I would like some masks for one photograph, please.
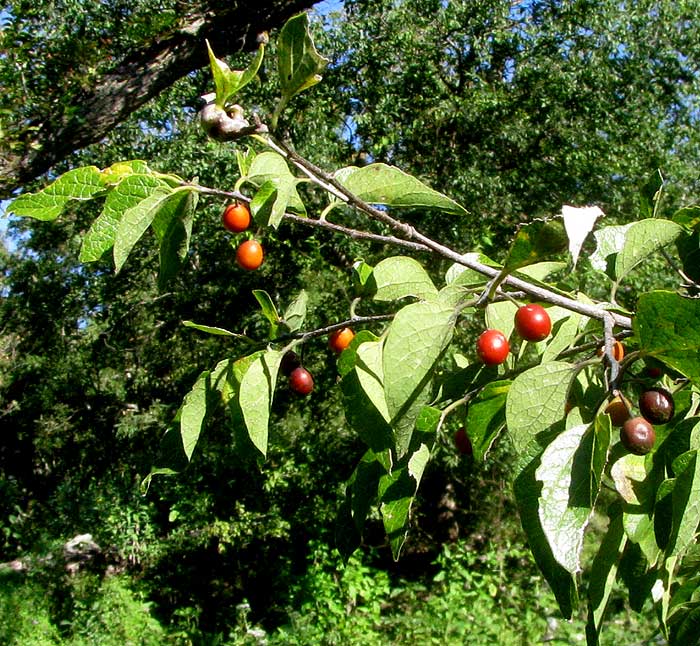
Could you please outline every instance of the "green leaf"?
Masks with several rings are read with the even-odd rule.
[[[301,328],[304,322],[306,316],[308,303],[308,295],[306,291],[302,289],[285,311],[283,316],[283,320],[291,332],[295,332]]]
[[[256,56],[249,66],[244,70],[231,70],[227,64],[215,56],[210,46],[208,41],[206,42],[209,58],[216,91],[216,99],[215,104],[219,107],[223,109],[229,104],[235,95],[246,85],[255,78],[262,62],[264,54],[264,43],[260,44]]]
[[[231,337],[245,340],[252,342],[250,338],[244,335],[232,332],[223,328],[195,323],[191,321],[186,320],[182,322],[184,326],[189,327],[208,334]]]
[[[369,295],[371,294],[373,287],[373,283],[371,279],[373,268],[362,260],[358,260],[353,264],[352,273],[352,280],[355,296],[359,297]]]
[[[573,575],[580,571],[580,558],[583,545],[584,531],[592,510],[591,492],[589,487],[591,458],[592,435],[589,431],[586,442],[584,437],[590,426],[582,424],[566,430],[557,436],[543,451],[534,477],[543,484],[539,501],[539,513],[540,523],[551,548],[554,559]]]
[[[189,251],[193,222],[198,200],[198,194],[194,192],[185,192],[179,212],[173,215],[159,236],[161,241],[159,253],[160,263],[158,282],[159,289],[163,289],[182,267]]]
[[[11,202],[7,211],[19,216],[30,217],[43,221],[55,220],[63,211],[69,201],[86,201],[92,199],[104,189],[104,179],[99,169],[93,165],[72,170],[65,173],[39,192],[22,195]]]
[[[103,209],[100,215],[92,224],[83,240],[80,253],[80,262],[90,262],[99,260],[107,250],[113,247],[119,224],[125,212],[136,206],[157,190],[170,191],[169,186],[165,180],[154,175],[134,173],[125,175],[107,195]]]
[[[339,510],[336,525],[336,544],[342,556],[347,559],[360,545],[363,527],[370,510],[372,504],[376,498],[380,477],[385,471],[372,450],[368,450],[357,465],[351,477],[346,484],[344,500]]]
[[[328,61],[317,52],[309,31],[308,17],[304,12],[293,17],[282,27],[277,42],[277,51],[279,80],[284,102],[288,101],[291,97],[316,84],[322,79],[320,73],[325,67]]]
[[[273,211],[278,201],[278,192],[274,182],[267,180],[260,187],[256,192],[250,203],[251,214],[256,223],[260,226],[264,227],[270,225],[276,215],[273,217]]]
[[[188,197],[188,191],[156,188],[153,192],[135,206],[127,210],[119,223],[115,237],[113,253],[116,273],[120,271],[133,247],[157,217],[178,217],[181,211],[185,207]]]
[[[653,218],[657,216],[658,207],[664,185],[664,181],[660,171],[656,170],[650,177],[640,191],[640,211],[643,218]]]
[[[474,459],[482,462],[490,448],[505,424],[505,404],[511,382],[507,380],[489,382],[469,403],[467,411],[466,426],[472,444]]]
[[[363,200],[371,204],[377,204],[395,207],[432,208],[456,215],[467,215],[468,211],[452,199],[432,189],[415,178],[395,167],[380,163],[375,163],[360,168],[354,167],[349,167],[336,174],[336,179],[348,190]]]
[[[619,252],[615,261],[615,278],[619,281],[625,276],[638,264],[658,250],[671,243],[682,233],[682,227],[668,220],[654,219],[649,219],[633,223],[626,232],[624,245]]]
[[[266,291],[262,290],[253,290],[252,292],[259,304],[263,314],[270,324],[270,338],[274,338],[277,333],[278,325],[282,322],[272,299]]]
[[[387,471],[392,467],[390,450],[393,445],[393,433],[389,424],[390,418],[384,392],[384,379],[382,361],[383,341],[365,340],[369,333],[363,331],[358,334],[340,359],[341,385],[344,397],[344,407],[347,420],[363,441],[370,447]]]
[[[266,455],[267,448],[269,415],[282,353],[274,350],[268,350],[258,356],[250,365],[243,375],[240,384],[239,402],[248,434],[252,442],[262,455]]]
[[[201,433],[207,411],[207,403],[211,371],[203,371],[190,391],[184,398],[180,416],[180,433],[184,452],[187,460],[191,460],[192,453]]]
[[[424,300],[434,300],[437,295],[437,290],[424,268],[414,259],[401,256],[393,256],[380,261],[374,268],[367,282],[367,288],[373,295],[374,300],[381,301],[392,301],[407,297],[412,297]]]
[[[559,219],[551,220],[536,220],[520,227],[517,232],[504,263],[503,274],[510,273],[515,270],[544,260],[567,249],[568,240],[563,222]]]
[[[387,406],[395,436],[395,449],[399,458],[408,451],[416,417],[430,398],[430,387],[434,369],[451,339],[455,321],[454,311],[437,303],[419,302],[403,307],[396,315],[389,327],[384,345],[383,360],[384,386]]]
[[[637,313],[633,320],[633,328],[642,353],[654,356],[681,373],[696,384],[700,386],[700,300],[683,297],[672,292],[654,291],[642,295],[638,300]]]
[[[553,325],[552,338],[547,341],[542,356],[542,363],[554,360],[562,352],[572,346],[578,337],[584,320],[587,321],[588,319],[577,313],[556,306],[546,308]]]
[[[281,218],[280,210],[282,214],[286,208],[300,214],[306,214],[306,209],[296,189],[298,181],[291,172],[285,159],[280,155],[274,152],[267,151],[257,155],[251,164],[246,180],[262,189],[269,182],[270,184],[264,190],[263,203],[270,199],[270,186],[274,186],[278,194],[275,199],[269,221],[274,227],[276,221]]]
[[[697,450],[692,450],[678,457],[674,462],[675,484],[672,494],[673,523],[668,545],[666,551],[667,558],[672,556],[681,554],[695,542],[700,522],[700,462]]]
[[[510,388],[506,403],[506,427],[515,449],[520,465],[526,464],[539,455],[543,447],[547,445],[550,437],[555,430],[554,425],[563,420],[567,397],[570,385],[576,373],[575,367],[565,362],[549,362],[527,370],[516,377]]]
[[[426,406],[421,412],[416,425],[418,434],[425,440],[401,462],[405,465],[394,469],[391,474],[384,474],[379,481],[378,496],[380,503],[380,510],[394,559],[398,559],[408,531],[410,509],[427,463],[441,417],[441,411]]]
[[[694,205],[695,206],[684,207],[675,212],[672,217],[672,221],[690,230],[698,230],[700,227],[700,206]]]
[[[618,565],[627,541],[622,524],[622,516],[619,512],[612,515],[607,531],[591,567],[588,592],[588,621],[586,627],[587,646],[597,646],[604,613],[617,576]]]
[[[540,493],[542,486],[535,478],[535,472],[539,461],[535,459],[521,470],[514,482],[514,492],[522,525],[528,540],[529,545],[538,566],[551,588],[557,600],[561,612],[566,619],[571,618],[574,610],[578,605],[578,592],[575,578],[555,559],[540,521],[539,507]]]

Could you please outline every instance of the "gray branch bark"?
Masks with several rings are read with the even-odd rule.
[[[129,53],[93,86],[74,101],[73,109],[53,117],[49,114],[20,153],[5,152],[0,158],[0,199],[10,198],[17,188],[42,175],[73,152],[99,141],[136,110],[185,75],[208,64],[205,39],[209,40],[217,56],[226,56],[240,51],[257,49],[257,34],[282,25],[291,16],[312,6],[317,0],[231,0],[225,3],[203,2],[197,12],[185,16],[178,30],[154,41],[147,47]]]

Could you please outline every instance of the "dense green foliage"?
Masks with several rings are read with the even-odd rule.
[[[309,291],[308,327],[323,326],[348,315],[350,265],[357,256],[375,263],[386,249],[282,224],[276,232],[266,231],[266,263],[255,276],[235,270],[230,237],[220,227],[221,198],[202,199],[196,217],[196,235],[188,266],[159,290],[157,257],[149,245],[137,245],[117,277],[107,257],[87,267],[78,262],[81,238],[99,211],[90,205],[72,209],[56,223],[11,222],[20,250],[2,255],[0,386],[2,425],[10,430],[0,444],[2,559],[44,554],[75,533],[91,532],[111,563],[127,573],[153,604],[163,629],[143,613],[142,598],[121,577],[60,582],[61,573],[47,573],[61,609],[47,607],[34,583],[3,582],[3,629],[36,602],[39,629],[22,643],[61,644],[123,643],[136,630],[144,643],[203,643],[255,644],[254,627],[264,626],[272,643],[403,643],[408,636],[455,644],[475,622],[485,643],[534,642],[548,630],[543,618],[556,607],[519,547],[523,540],[508,499],[497,505],[510,458],[507,453],[472,471],[452,454],[447,433],[424,479],[403,566],[393,566],[376,518],[364,541],[377,549],[342,566],[328,548],[341,488],[364,449],[343,421],[333,357],[320,338],[304,346],[304,362],[314,373],[320,395],[303,402],[282,391],[275,399],[267,461],[258,468],[232,439],[223,416],[209,424],[187,469],[175,478],[154,479],[146,497],[138,486],[156,460],[161,437],[200,372],[222,358],[222,341],[181,326],[183,319],[263,336],[267,325],[250,290],[265,289],[282,311],[302,286]],[[468,206],[472,216],[446,221],[418,212],[411,219],[447,243],[476,243],[500,258],[499,246],[515,222],[558,211],[563,203],[599,203],[613,219],[634,219],[639,182],[658,166],[672,179],[665,209],[697,192],[696,96],[698,45],[684,25],[692,16],[694,3],[635,3],[634,7],[604,2],[503,3],[348,2],[346,11],[316,30],[318,47],[333,60],[323,84],[295,99],[281,123],[302,154],[329,167],[383,160],[402,167]],[[194,76],[173,87],[99,145],[79,153],[56,173],[90,163],[102,168],[120,159],[142,158],[158,170],[197,178],[201,185],[231,188],[237,176],[234,149],[203,140],[191,108],[212,85],[209,77]],[[32,34],[53,34],[41,46],[68,64],[82,42],[64,23]],[[105,20],[102,27],[113,43],[134,33],[138,22]],[[270,110],[275,86],[252,86],[246,100]],[[10,89],[5,108],[17,119],[21,79],[3,75]],[[451,532],[438,520],[446,492],[458,508]],[[553,634],[565,644],[584,626],[561,624]],[[52,87],[55,71],[36,70],[38,89]],[[460,542],[463,551],[442,544],[480,531],[483,540]],[[95,622],[110,615],[121,634]],[[226,352],[244,353],[235,340],[225,340]],[[15,2],[15,10],[36,21],[42,19]]]

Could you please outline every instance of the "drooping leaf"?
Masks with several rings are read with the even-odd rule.
[[[289,330],[293,332],[299,330],[302,326],[306,316],[308,301],[308,295],[306,291],[302,289],[293,300],[284,312],[283,319]]]
[[[453,200],[429,187],[417,179],[395,167],[380,163],[375,163],[360,168],[356,167],[349,167],[336,174],[336,179],[347,189],[361,199],[371,204],[384,205],[397,208],[402,207],[426,208],[435,209],[457,215],[464,215],[468,214],[466,209]]]
[[[157,218],[154,222],[154,228],[160,240],[160,248],[159,252],[160,264],[158,279],[158,287],[162,290],[181,268],[187,256],[189,249],[195,212],[198,200],[198,194],[194,192],[187,192],[185,196],[179,213],[175,213],[168,221],[163,230],[159,230],[156,226]]]
[[[408,529],[410,509],[425,468],[427,464],[441,417],[441,412],[435,408],[425,407],[416,420],[416,432],[426,441],[420,443],[411,453],[406,455],[401,465],[389,474],[383,474],[379,482],[378,497],[380,504],[380,510],[394,559],[398,560],[401,549],[405,541]]]
[[[484,459],[505,424],[505,405],[508,392],[511,382],[507,380],[489,382],[469,403],[467,411],[466,426],[472,445],[474,459],[480,462]]]
[[[259,304],[263,314],[270,324],[270,338],[274,338],[276,336],[279,324],[282,322],[273,301],[269,294],[263,290],[253,290],[252,292]]]
[[[642,218],[652,218],[656,217],[661,196],[664,184],[664,179],[659,170],[656,170],[649,178],[640,191],[640,210]]]
[[[65,173],[39,192],[22,195],[11,202],[7,211],[19,216],[30,217],[43,221],[49,221],[54,220],[59,216],[70,201],[86,201],[92,199],[104,189],[104,179],[99,169],[93,165],[72,170]]]
[[[543,451],[535,476],[542,486],[539,502],[539,512],[540,523],[556,561],[574,576],[580,571],[580,558],[583,545],[584,531],[592,510],[591,490],[589,485],[591,461],[592,434],[588,425],[582,424],[566,430],[557,436]]]
[[[684,375],[696,384],[700,386],[700,300],[684,297],[672,292],[655,291],[642,294],[638,302],[637,313],[633,320],[633,329],[638,340],[641,352],[651,355],[659,359]]]
[[[511,385],[506,402],[506,427],[515,449],[519,465],[527,464],[541,453],[542,448],[548,444],[552,434],[556,432],[555,425],[563,420],[567,397],[571,382],[575,375],[575,367],[570,364],[562,362],[549,362],[527,370],[517,376]]]
[[[387,472],[391,470],[391,449],[393,445],[393,433],[389,423],[390,417],[387,407],[384,390],[384,379],[382,363],[383,341],[379,341],[368,332],[362,330],[355,338],[348,349],[340,356],[339,367],[341,378],[341,386],[345,401],[345,412],[347,420],[360,437],[372,450]]]
[[[167,181],[153,174],[131,173],[125,176],[107,195],[101,214],[93,223],[83,239],[80,254],[80,262],[90,262],[99,260],[105,252],[113,247],[119,224],[124,214],[144,200],[156,190],[170,191]]]
[[[346,484],[344,500],[338,511],[335,533],[336,537],[336,545],[342,556],[347,559],[360,545],[362,534],[362,530],[371,507],[377,496],[378,486],[380,478],[385,471],[372,450],[368,450],[363,456]]]
[[[180,432],[184,453],[188,460],[191,460],[192,453],[201,433],[207,411],[207,404],[209,387],[211,375],[211,371],[203,371],[183,401],[180,416]]]
[[[696,541],[700,519],[700,462],[697,450],[692,450],[678,457],[674,462],[675,484],[672,495],[673,524],[666,552],[667,557],[681,554]]]
[[[267,450],[269,414],[282,353],[275,350],[267,350],[256,358],[247,369],[240,382],[239,402],[249,437],[256,448],[265,457]]]
[[[618,567],[626,542],[626,538],[622,523],[622,516],[618,509],[617,513],[612,514],[608,528],[591,567],[588,592],[588,619],[586,627],[587,646],[598,646],[603,617],[617,576]]]
[[[157,217],[168,219],[178,217],[187,203],[189,191],[183,190],[181,191],[157,187],[147,197],[126,211],[118,224],[114,242],[113,253],[116,273],[120,271],[134,246]]]
[[[412,258],[401,256],[393,256],[380,261],[374,268],[367,282],[367,288],[373,295],[374,300],[381,301],[390,301],[397,300],[407,297],[412,297],[424,300],[434,299],[437,295],[437,290],[429,276],[421,264]]]
[[[675,212],[671,219],[678,224],[690,230],[698,230],[700,227],[700,206],[696,205],[684,207]]]
[[[539,511],[539,503],[542,484],[536,480],[535,475],[539,461],[536,457],[521,470],[514,482],[514,491],[521,522],[537,565],[550,586],[557,600],[562,615],[567,619],[571,617],[578,604],[578,591],[575,577],[560,564],[554,557],[549,543],[541,525]]]
[[[253,342],[250,338],[244,335],[232,332],[223,328],[194,323],[194,322],[186,320],[182,322],[184,326],[189,327],[208,334],[237,338]]]
[[[384,344],[383,360],[384,388],[387,406],[395,436],[395,448],[399,458],[408,451],[416,418],[421,409],[429,401],[432,372],[451,338],[455,322],[454,311],[450,308],[433,302],[417,302],[404,307],[397,313],[388,330]]]

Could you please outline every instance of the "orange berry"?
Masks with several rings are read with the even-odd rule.
[[[329,347],[335,352],[339,354],[349,346],[355,335],[352,329],[347,327],[334,331],[329,338]]]
[[[628,406],[621,396],[615,396],[607,405],[604,412],[610,416],[613,426],[617,427],[621,427],[630,417]]]
[[[227,230],[237,233],[245,231],[249,227],[251,220],[250,212],[247,206],[241,203],[227,205],[222,215],[222,223]]]
[[[263,251],[262,247],[258,241],[253,239],[244,241],[238,248],[236,254],[237,263],[243,268],[247,270],[254,270],[260,267],[263,261]]]
[[[625,354],[624,346],[619,341],[615,340],[612,347],[612,354],[616,361],[620,362],[624,358]],[[597,352],[598,356],[603,357],[605,350],[604,346],[599,348]]]

